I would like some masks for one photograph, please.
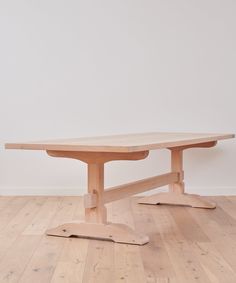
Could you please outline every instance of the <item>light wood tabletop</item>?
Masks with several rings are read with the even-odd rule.
[[[4,146],[8,149],[17,149],[40,150],[52,150],[75,151],[106,152],[134,152],[146,150],[150,150],[183,146],[190,144],[196,144],[226,139],[233,138],[234,134],[203,133],[176,133],[172,132],[168,133],[160,132],[156,132],[152,133],[143,133],[119,135],[115,135],[83,138],[61,139],[40,141],[16,143],[8,143]]]

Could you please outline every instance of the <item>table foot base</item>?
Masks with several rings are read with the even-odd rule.
[[[101,224],[85,222],[83,223],[68,223],[64,224],[52,229],[47,230],[46,234],[52,236],[66,237],[75,236],[83,238],[87,238],[113,241],[118,243],[122,243],[138,245],[143,245],[149,242],[148,236],[137,234],[133,229],[128,226],[124,224],[113,223]]]
[[[150,196],[145,197],[140,199],[138,203],[143,204],[153,204],[151,205],[158,204],[166,204],[181,205],[190,206],[196,208],[207,208],[212,209],[216,207],[216,204],[205,199],[205,198],[198,195],[193,194],[181,193],[168,192],[166,193],[160,193]]]

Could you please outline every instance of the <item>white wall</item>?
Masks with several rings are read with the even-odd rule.
[[[132,1],[124,0],[78,1],[47,0],[35,1],[0,0],[0,144],[0,194],[49,193],[61,194],[81,192],[86,185],[86,165],[74,160],[48,158],[44,152],[4,150],[3,146],[4,142],[123,133],[152,131],[221,132],[236,132],[235,96],[236,92],[236,1],[232,0],[165,0],[140,0]],[[235,140],[221,141],[216,148],[209,149],[197,149],[186,152],[185,159],[187,188],[208,194],[227,193],[232,194],[236,192],[236,147]],[[169,166],[168,151],[154,151],[147,160],[136,162],[114,162],[106,166],[106,184],[111,185],[167,171]]]

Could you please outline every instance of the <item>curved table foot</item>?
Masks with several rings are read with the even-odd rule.
[[[131,228],[125,224],[111,223],[104,224],[90,223],[84,222],[86,223],[68,223],[64,224],[52,229],[47,230],[46,234],[52,236],[67,237],[74,236],[86,238],[100,239],[114,241],[114,242],[132,244],[139,245],[143,245],[149,242],[148,236],[138,234]]]
[[[168,192],[166,193],[160,193],[142,198],[138,201],[138,203],[143,204],[165,204],[182,205],[189,206],[197,208],[207,208],[212,209],[216,207],[216,204],[207,200],[203,197],[198,195],[193,194],[181,193]]]

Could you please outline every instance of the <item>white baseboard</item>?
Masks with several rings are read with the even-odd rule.
[[[194,193],[205,196],[210,196],[231,195],[236,195],[236,186],[227,186],[223,187],[223,186],[221,187],[192,187],[186,188],[186,191],[190,193]]]
[[[41,195],[50,196],[76,196],[83,195],[87,192],[85,188],[71,187],[8,187],[0,186],[0,195],[4,196],[23,195],[36,195],[43,196]],[[236,195],[236,186],[218,187],[190,187],[186,188],[186,192],[198,194],[207,196],[222,195]],[[141,195],[150,195],[154,193],[166,191],[168,189],[165,187],[153,190],[140,194]]]
[[[37,196],[37,195],[41,196],[45,195],[46,196],[78,196],[83,195],[86,193],[86,189],[74,187],[56,187],[50,186],[52,187],[47,187],[43,186],[45,187],[0,187],[0,194],[1,196],[22,195],[30,195]]]

